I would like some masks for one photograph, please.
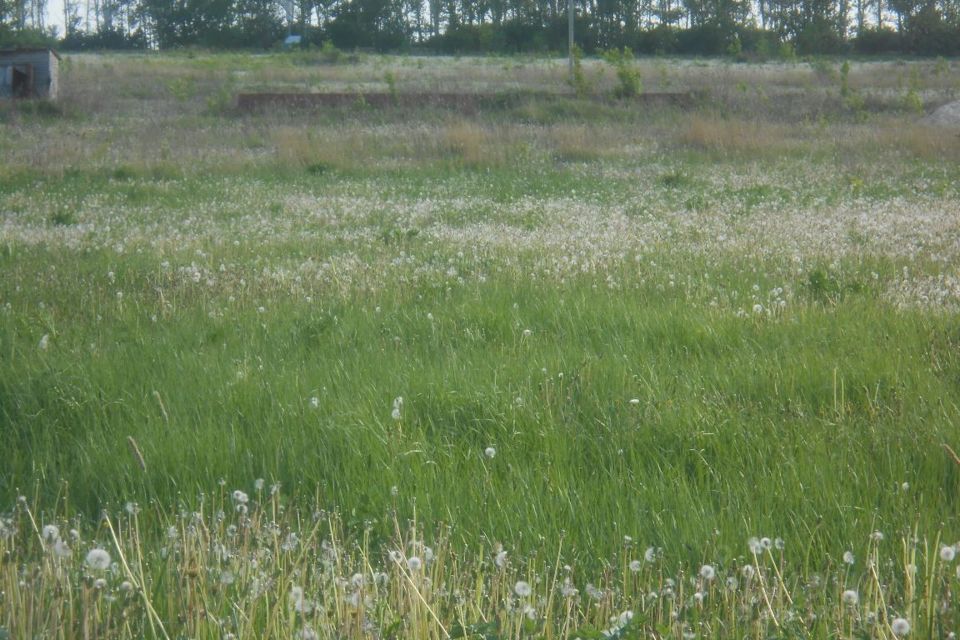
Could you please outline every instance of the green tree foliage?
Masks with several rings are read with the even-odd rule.
[[[566,52],[567,42],[566,2],[562,0],[289,0],[292,13],[289,21],[284,8],[288,0],[91,0],[67,0],[62,10],[66,29],[59,46],[68,49],[128,48],[200,46],[214,48],[268,48],[277,45],[289,29],[304,36],[305,46],[318,46],[329,40],[341,49],[401,50],[415,47],[443,53],[504,52]],[[855,53],[874,54],[960,55],[960,0],[575,0],[577,45],[588,55],[625,47],[638,54],[731,55],[738,59],[767,58],[787,50],[803,55]],[[45,23],[48,0],[0,0],[0,45],[38,45],[52,40]]]

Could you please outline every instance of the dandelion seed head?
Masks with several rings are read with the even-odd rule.
[[[708,564],[704,564],[699,570],[699,574],[704,580],[709,581],[713,580],[715,578],[716,574],[715,570],[713,566]]]
[[[243,491],[238,489],[233,492],[232,496],[234,501],[239,504],[246,504],[249,500],[249,496]]]
[[[501,550],[496,553],[495,558],[495,563],[498,568],[502,569],[506,567],[508,560],[508,554],[506,550]]]
[[[407,561],[407,566],[411,572],[415,572],[420,570],[422,566],[422,562],[420,558],[416,556],[411,556]]]
[[[849,606],[856,606],[859,602],[859,596],[856,590],[845,590],[842,594],[841,598],[843,603]]]
[[[848,565],[853,565],[855,562],[855,558],[854,554],[850,551],[846,551],[843,555],[843,562]]]
[[[638,560],[632,560],[629,564],[629,569],[633,572],[638,572],[641,570],[642,566],[641,562]]]
[[[496,449],[492,446],[488,446],[484,451],[484,455],[489,459],[490,459],[494,458],[496,454]]]
[[[747,581],[751,580],[754,576],[755,570],[753,566],[748,564],[743,566],[741,570],[741,574]]]
[[[521,580],[516,582],[514,586],[514,591],[517,596],[524,598],[530,596],[532,590],[530,584],[526,582]]]
[[[95,548],[88,552],[85,559],[85,563],[90,569],[97,570],[105,570],[111,567],[111,559],[109,553],[103,549]]]
[[[940,550],[939,555],[941,560],[945,562],[951,562],[955,559],[956,555],[956,551],[955,547],[951,546],[943,546]]]
[[[42,537],[45,542],[50,543],[54,543],[60,539],[60,533],[58,527],[52,524],[47,524],[42,529]]]
[[[646,549],[644,554],[644,558],[646,562],[651,563],[655,562],[657,558],[658,552],[656,548],[651,546]]]
[[[900,637],[906,636],[910,633],[911,627],[910,623],[906,619],[897,617],[891,623],[891,629],[894,635]]]
[[[94,581],[93,585],[94,589],[99,591],[104,589],[108,586],[106,580],[102,578],[99,578]]]
[[[49,334],[44,334],[41,338],[38,344],[38,348],[44,351],[48,349],[49,343]]]

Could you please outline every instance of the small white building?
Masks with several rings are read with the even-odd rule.
[[[22,49],[0,50],[0,100],[15,98],[43,98],[55,100],[58,94],[58,73],[60,57],[56,51],[46,48],[40,49]]]

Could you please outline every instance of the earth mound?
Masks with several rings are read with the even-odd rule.
[[[960,100],[945,104],[930,114],[922,119],[921,122],[932,125],[945,126],[953,126],[960,127]]]

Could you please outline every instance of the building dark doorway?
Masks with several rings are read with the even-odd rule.
[[[32,65],[17,65],[13,67],[12,88],[12,95],[16,98],[24,98],[31,97],[34,92],[34,86],[33,69]]]

